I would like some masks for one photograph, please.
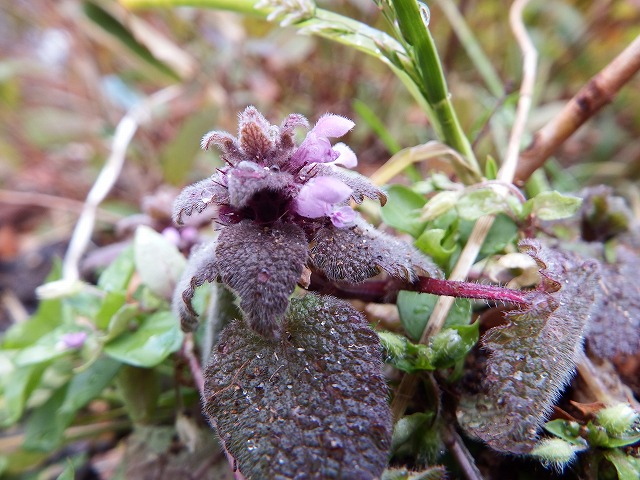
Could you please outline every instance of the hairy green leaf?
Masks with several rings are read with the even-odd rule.
[[[426,201],[424,197],[408,187],[401,185],[393,185],[387,190],[388,201],[381,211],[383,221],[388,225],[400,231],[405,232],[416,238],[422,233],[427,222],[421,219],[421,209],[425,205]]]
[[[184,257],[172,243],[162,235],[146,226],[140,226],[136,231],[134,242],[134,255],[136,268],[144,284],[157,296],[167,299],[171,298],[175,287],[185,267],[186,261]]]
[[[221,339],[205,371],[205,411],[217,428],[220,438],[237,461],[239,469],[247,479],[278,478],[294,478],[305,472],[305,478],[375,478],[380,476],[386,465],[391,433],[391,416],[387,401],[387,388],[381,373],[380,346],[377,336],[369,327],[362,315],[345,302],[328,297],[306,296],[302,299],[293,299],[285,317],[285,333],[280,340],[267,339],[256,333],[242,321],[236,321],[222,332]]]
[[[538,219],[550,221],[562,219],[571,217],[577,213],[582,203],[582,199],[572,196],[562,194],[556,191],[547,191],[542,192],[526,202],[523,207],[524,214],[534,214]]]

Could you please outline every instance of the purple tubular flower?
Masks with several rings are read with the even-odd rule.
[[[62,335],[61,339],[62,343],[66,349],[80,349],[84,344],[86,340],[87,336],[87,332],[73,332]]]
[[[298,168],[313,163],[329,163],[337,160],[343,152],[332,147],[328,137],[341,137],[355,126],[354,122],[338,115],[331,114],[327,114],[320,118],[311,131],[309,131],[305,139],[296,151],[292,156],[290,162],[291,167]]]
[[[333,146],[333,150],[339,153],[339,156],[331,163],[338,165],[348,168],[354,168],[357,164],[357,158],[353,150],[344,143],[340,142]]]
[[[349,206],[343,206],[332,209],[334,210],[329,214],[329,217],[334,226],[341,228],[350,226],[354,224],[356,218],[356,214],[354,210]]]
[[[301,216],[309,218],[317,218],[330,215],[333,211],[335,205],[343,202],[348,199],[353,190],[341,181],[335,178],[323,176],[310,179],[300,190],[294,201],[293,210]]]
[[[414,282],[419,274],[440,275],[436,267],[411,246],[386,236],[367,224],[349,205],[350,200],[360,204],[365,197],[385,203],[387,197],[363,175],[345,170],[358,164],[355,153],[342,142],[332,146],[330,138],[341,137],[354,127],[352,120],[332,114],[322,116],[299,146],[295,140],[295,128],[309,128],[306,118],[298,114],[290,114],[280,126],[273,125],[251,105],[240,114],[237,137],[221,130],[207,133],[201,142],[204,149],[217,146],[226,165],[217,169],[210,177],[185,188],[175,201],[173,217],[176,224],[182,224],[183,218],[207,210],[220,232],[212,245],[193,251],[174,298],[174,309],[185,331],[193,331],[197,325],[196,313],[191,303],[196,288],[207,282],[221,281],[240,297],[240,306],[247,324],[259,334],[272,339],[281,338],[283,317],[291,294],[307,268],[325,275],[331,281],[362,282],[383,270],[393,276]],[[167,237],[175,241],[175,231],[166,231]]]

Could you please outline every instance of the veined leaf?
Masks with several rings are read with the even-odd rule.
[[[376,334],[371,330],[363,316],[344,301],[309,294],[302,299],[293,299],[285,317],[285,334],[281,340],[268,340],[252,330],[242,321],[234,322],[222,332],[221,339],[205,371],[205,411],[213,421],[224,444],[237,461],[239,469],[248,480],[267,478],[294,478],[302,472],[308,473],[307,478],[380,478],[386,464],[391,437],[391,416],[387,401],[387,388],[381,372],[380,345]]]
[[[515,453],[528,453],[532,448],[538,432],[555,401],[571,378],[575,368],[577,356],[582,351],[582,335],[598,297],[597,283],[600,276],[597,262],[580,260],[577,256],[542,248],[538,242],[522,241],[521,248],[538,262],[543,279],[537,290],[530,294],[530,307],[507,314],[507,325],[492,328],[484,335],[483,344],[490,352],[479,393],[465,396],[461,399],[458,414],[459,421],[468,434],[483,440],[496,450]]]

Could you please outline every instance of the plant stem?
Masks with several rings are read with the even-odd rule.
[[[537,53],[527,34],[522,18],[523,11],[529,0],[515,0],[510,10],[510,23],[514,34],[523,53],[523,79],[520,91],[520,97],[505,159],[498,175],[498,181],[512,183],[518,159],[519,146],[531,104],[531,97],[535,80]],[[476,223],[469,238],[450,276],[450,280],[464,280],[475,260],[494,221],[495,216],[490,216],[481,217]],[[453,304],[455,298],[447,296],[443,296],[438,299],[419,343],[427,343],[429,338],[440,331]],[[391,405],[393,415],[396,420],[402,416],[416,388],[417,380],[415,376],[404,375]]]
[[[225,10],[244,14],[255,15],[265,17],[270,13],[270,9],[256,9],[254,5],[257,3],[257,0],[119,0],[121,4],[127,8],[133,9],[142,8],[156,8],[160,7],[167,8],[172,8],[184,6]]]
[[[559,146],[592,116],[613,100],[618,91],[640,70],[640,35],[632,43],[584,86],[550,122],[534,134],[533,140],[521,156],[516,173],[517,182],[525,182],[535,170],[542,166]]]
[[[436,279],[427,277],[421,277],[419,281],[419,291],[436,295],[446,296],[460,298],[480,299],[499,302],[513,303],[519,305],[526,305],[530,303],[525,292],[492,285],[485,285],[476,283]]]
[[[465,172],[460,172],[460,179],[467,184],[478,180],[482,175],[470,143],[462,129],[451,101],[440,59],[432,36],[423,19],[423,11],[415,0],[393,0],[400,30],[406,41],[413,47],[414,61],[423,83],[420,87],[437,120],[435,127],[439,132],[444,142],[462,154],[466,159],[473,171],[477,173],[477,178],[472,178]]]

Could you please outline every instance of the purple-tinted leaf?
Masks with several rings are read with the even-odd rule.
[[[238,137],[241,148],[246,155],[246,160],[262,163],[275,144],[270,136],[270,124],[262,114],[254,106],[248,106],[239,118],[239,132]]]
[[[295,225],[276,222],[270,226],[260,226],[250,221],[243,221],[238,224],[226,227],[219,235],[216,254],[221,281],[237,293],[241,299],[240,306],[244,313],[247,323],[257,332],[271,338],[279,336],[281,319],[289,303],[289,298],[301,276],[307,257],[308,245],[303,231]]]
[[[585,189],[581,194],[584,199],[581,211],[581,227],[583,239],[587,241],[605,241],[621,233],[628,231],[633,220],[633,213],[624,199],[613,194],[613,190],[609,187],[602,185]]]
[[[310,254],[312,268],[322,271],[330,280],[345,281],[355,283],[363,281],[376,275],[383,270],[395,277],[414,282],[419,274],[439,278],[443,275],[432,262],[409,244],[396,239],[381,232],[357,217],[355,227],[337,228],[332,225],[320,229],[311,243]]]
[[[245,155],[241,150],[236,138],[227,132],[223,131],[211,131],[206,134],[203,137],[200,145],[203,150],[208,150],[212,145],[216,145],[221,150],[221,158],[227,163],[234,165],[245,159]]]
[[[640,350],[640,285],[634,280],[640,269],[640,259],[630,248],[623,246],[618,246],[616,250],[617,260],[615,264],[602,264],[602,280],[599,287],[603,290],[602,300],[595,312],[589,326],[586,338],[589,351],[602,358],[613,359],[619,355],[636,355]]]
[[[520,246],[539,263],[543,280],[537,291],[530,293],[531,306],[523,310],[507,313],[507,325],[492,328],[486,333],[482,343],[491,352],[484,371],[478,375],[482,378],[479,394],[462,396],[457,417],[468,434],[483,440],[496,450],[515,453],[525,453],[531,450],[539,430],[558,397],[573,375],[577,356],[582,351],[582,334],[598,299],[597,283],[600,276],[597,262],[580,260],[577,256],[540,247],[539,242],[523,241]]]
[[[202,285],[206,282],[210,283],[216,281],[218,274],[218,266],[215,253],[216,243],[207,243],[194,248],[190,256],[181,278],[174,292],[172,305],[172,309],[176,317],[180,319],[182,330],[186,332],[194,331],[197,327],[198,323],[197,314],[194,310],[191,303],[196,288]]]
[[[218,174],[198,182],[183,189],[174,202],[173,215],[173,221],[179,225],[183,223],[183,216],[190,216],[195,212],[200,213],[210,206],[228,203],[229,197],[227,189],[222,183]]]
[[[302,170],[300,175],[307,176],[315,175],[320,176],[331,176],[338,179],[352,189],[353,191],[351,196],[356,203],[362,203],[365,197],[380,201],[381,205],[385,205],[387,198],[385,194],[380,190],[366,177],[355,172],[350,171],[343,168],[332,165],[315,164]]]
[[[342,479],[372,479],[380,477],[387,462],[391,433],[391,416],[387,401],[387,388],[381,372],[381,350],[377,336],[369,327],[362,315],[345,302],[328,297],[318,297],[309,294],[300,300],[293,300],[285,318],[286,335],[279,341],[269,340],[257,335],[238,320],[223,331],[220,342],[205,370],[205,412],[216,423],[219,436],[238,463],[238,468],[248,480],[269,478]]]
[[[264,191],[273,193],[280,192],[286,192],[289,187],[294,183],[291,174],[284,172],[275,172],[264,168],[253,162],[243,161],[234,169],[228,175],[229,202],[231,206],[237,209],[242,209],[248,205],[257,193]]]

